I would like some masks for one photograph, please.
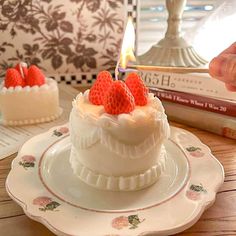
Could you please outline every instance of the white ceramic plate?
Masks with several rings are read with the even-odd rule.
[[[213,203],[218,189],[224,180],[224,174],[223,167],[212,155],[208,147],[201,143],[197,137],[187,131],[177,128],[171,127],[171,137],[165,144],[167,155],[166,169],[157,183],[146,189],[133,192],[112,192],[97,190],[80,181],[72,172],[69,162],[70,142],[68,128],[66,124],[62,127],[56,127],[43,134],[34,137],[24,144],[12,164],[12,168],[7,178],[6,187],[9,194],[23,209],[29,217],[42,223],[57,235],[117,235],[170,235],[187,229],[197,221],[205,209]]]

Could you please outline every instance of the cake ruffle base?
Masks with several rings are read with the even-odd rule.
[[[8,126],[14,126],[29,125],[43,123],[50,122],[54,120],[55,120],[60,117],[63,112],[63,109],[61,108],[60,107],[58,113],[55,114],[47,117],[36,118],[32,119],[18,120],[10,120],[0,119],[0,124],[2,124]]]
[[[108,176],[96,173],[89,169],[80,162],[77,157],[77,154],[72,144],[70,159],[70,163],[72,167],[74,174],[87,184],[98,189],[104,190],[117,191],[133,191],[142,189],[147,187],[155,183],[160,177],[165,168],[166,154],[165,148],[162,147],[161,153],[157,164],[153,166],[144,172],[137,175],[129,176]]]

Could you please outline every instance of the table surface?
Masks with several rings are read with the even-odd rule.
[[[236,141],[190,127],[171,122],[171,125],[188,130],[197,136],[201,141],[209,146],[214,156],[223,164],[225,172],[225,182],[217,194],[215,204],[204,213],[196,224],[187,230],[177,235],[185,235],[198,236],[205,235],[209,236],[224,235],[236,235],[236,157]],[[30,219],[25,215],[21,207],[16,204],[8,195],[5,189],[5,181],[10,169],[11,163],[17,154],[14,154],[0,161],[0,235],[11,236],[52,236],[54,234],[41,224]],[[68,99],[72,100],[73,97],[78,91],[65,86],[60,88],[61,95]]]

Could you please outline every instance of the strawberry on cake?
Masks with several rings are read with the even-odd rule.
[[[163,144],[164,140],[168,138],[169,134],[169,125],[160,100],[149,93],[142,80],[136,73],[130,73],[124,82],[120,80],[113,81],[109,72],[104,71],[99,73],[97,79],[92,88],[84,93],[80,93],[74,101],[69,120],[72,146],[70,157],[70,163],[75,174],[83,181],[89,185],[99,189],[117,191],[129,191],[142,189],[156,182],[160,176],[165,166],[165,150]]]
[[[13,68],[7,69],[4,81],[0,86],[0,111],[2,114],[2,120],[1,122],[5,125],[25,125],[46,122],[52,121],[60,116],[62,110],[59,106],[59,96],[57,83],[54,79],[46,78],[38,67],[34,65],[32,65],[28,68],[26,63],[19,63]]]

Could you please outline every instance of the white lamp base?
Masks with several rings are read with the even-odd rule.
[[[138,57],[138,64],[155,65],[163,66],[186,67],[198,67],[206,64],[208,62],[207,61],[197,54],[193,47],[187,44],[187,42],[181,37],[179,38],[172,39],[168,38],[165,38],[160,41],[144,54]]]
[[[168,24],[167,30],[164,38],[155,45],[146,53],[138,57],[138,64],[155,65],[163,66],[186,67],[198,67],[203,65],[207,63],[207,61],[200,57],[195,51],[192,46],[189,45],[182,36],[181,29],[181,24],[183,12],[184,8],[186,4],[186,0],[166,0],[166,7],[169,14],[167,22]]]

